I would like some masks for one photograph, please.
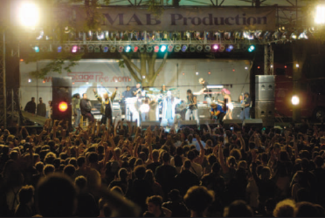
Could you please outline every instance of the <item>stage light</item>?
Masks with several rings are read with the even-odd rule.
[[[150,53],[153,51],[153,47],[149,45],[146,46],[146,50],[149,54]]]
[[[300,102],[300,100],[298,96],[294,95],[291,100],[291,103],[294,105],[298,105]]]
[[[248,70],[248,67],[245,67],[245,70]]]
[[[296,40],[298,37],[298,33],[299,32],[295,31],[291,34],[290,38]]]
[[[160,48],[161,53],[162,52],[165,52],[167,48],[166,45],[162,45]]]
[[[70,46],[66,45],[65,47],[64,45],[64,51],[66,52],[70,52]]]
[[[28,79],[28,83],[31,83],[33,81],[30,79]]]
[[[67,102],[60,102],[58,108],[60,112],[64,112],[68,109],[68,105]]]
[[[225,50],[225,46],[224,45],[220,45],[219,51],[222,52],[226,51]]]
[[[209,45],[205,45],[205,47],[204,48],[206,52],[210,52],[211,50],[211,46]]]
[[[89,45],[87,48],[88,52],[93,52],[94,48],[92,45]]]
[[[207,89],[221,89],[225,87],[222,85],[207,85]]]
[[[78,46],[74,45],[75,46],[72,46],[71,52],[73,53],[77,53],[78,49]]]
[[[196,49],[194,45],[190,45],[190,49],[189,47],[190,52],[195,52],[196,50]]]
[[[203,46],[202,45],[198,45],[196,48],[197,51],[200,52],[203,50]]]
[[[109,46],[107,45],[102,45],[102,49],[104,53],[107,53],[109,50]]]
[[[84,53],[85,51],[85,47],[84,46],[80,46],[79,48],[79,52]]]
[[[140,46],[140,53],[144,53],[145,51],[145,46],[141,45],[143,46]]]
[[[120,53],[122,53],[124,51],[124,47],[123,46],[119,46],[118,51]]]
[[[110,52],[113,53],[116,51],[116,46],[114,45],[110,47]]]
[[[62,52],[62,46],[58,46],[57,51],[58,53]]]
[[[187,45],[183,45],[181,50],[183,51],[181,52],[186,52],[188,47]]]
[[[173,45],[169,45],[168,48],[168,52],[172,52],[174,48],[174,46]]]
[[[125,52],[127,52],[127,53],[131,51],[131,45],[130,47],[129,45],[125,47]]]
[[[249,52],[253,52],[255,50],[255,46],[254,45],[250,45],[252,46],[249,46],[248,50]]]
[[[132,51],[136,53],[137,52],[138,52],[139,47],[137,46],[132,46]]]
[[[175,52],[179,52],[181,49],[181,44],[180,46],[179,44],[175,46],[174,49]]]
[[[227,52],[231,52],[233,49],[234,48],[233,45],[229,45],[226,49]]]
[[[33,27],[37,26],[40,20],[40,15],[39,17],[40,12],[39,9],[36,4],[31,3],[29,2],[25,2],[20,6],[18,14],[19,16],[20,22],[23,26],[28,27]]]
[[[323,5],[321,6],[317,6],[316,9],[315,19],[314,20],[316,24],[325,24],[325,6]]]
[[[299,39],[308,39],[307,32],[307,30],[306,30],[300,34],[298,38]]]
[[[296,64],[296,68],[299,68],[299,64]]]
[[[94,48],[94,52],[97,53],[101,52],[100,51],[100,46],[98,45],[97,44]]]
[[[159,52],[159,46],[157,45],[154,46],[154,51],[155,53]]]
[[[199,75],[199,72],[196,72],[196,75]]]
[[[219,48],[220,47],[216,44],[214,45],[213,45],[212,49],[213,47],[213,51],[217,51]]]
[[[33,48],[36,53],[38,53],[40,50],[41,49],[37,46],[33,46],[35,47]]]

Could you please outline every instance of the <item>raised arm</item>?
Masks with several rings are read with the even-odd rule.
[[[98,94],[96,89],[93,89],[93,91],[95,95],[95,96],[99,102],[102,102],[102,99]]]

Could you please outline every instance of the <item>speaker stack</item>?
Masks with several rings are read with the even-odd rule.
[[[255,110],[255,118],[257,119],[261,119],[262,121],[263,126],[269,127],[273,127],[275,121],[274,117],[275,107],[275,76],[273,75],[257,75],[255,78],[256,93]]]

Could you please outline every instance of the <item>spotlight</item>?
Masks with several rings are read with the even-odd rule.
[[[88,52],[93,52],[94,48],[92,45],[89,45],[87,48]]]
[[[129,45],[125,47],[125,52],[127,52],[127,53],[131,51],[131,46]]]
[[[37,46],[34,46],[33,49],[37,54],[40,50],[41,49]]]
[[[116,51],[116,46],[114,45],[110,47],[110,52],[113,53]]]
[[[159,52],[159,46],[157,45],[154,46],[154,51],[155,53]]]
[[[74,45],[75,46],[72,46],[71,52],[73,53],[77,53],[78,49],[78,46]]]
[[[308,39],[307,32],[307,30],[303,31],[299,36],[298,39]]]
[[[107,45],[102,45],[102,49],[104,53],[105,53],[109,51],[109,46]]]
[[[174,48],[174,46],[173,45],[169,45],[168,48],[168,52],[172,52]]]
[[[123,52],[124,48],[123,46],[119,46],[118,48],[118,52],[121,53]]]
[[[64,48],[65,53],[66,52],[70,52],[70,46],[66,45]]]
[[[144,53],[145,51],[145,46],[141,45],[140,48],[140,53]]]
[[[212,49],[213,47],[213,51],[217,51],[219,48],[220,47],[216,44],[214,45],[213,45]]]
[[[298,33],[299,32],[295,31],[291,34],[290,38],[296,40],[298,37]]]
[[[79,52],[84,53],[85,51],[85,47],[84,46],[80,46],[79,48]]]
[[[138,51],[139,47],[137,46],[132,46],[132,51],[136,53]]]
[[[314,20],[316,24],[325,24],[325,6],[317,6],[316,11],[315,19]]]
[[[58,53],[62,52],[62,46],[58,46],[57,51]]]
[[[190,52],[195,52],[196,50],[195,46],[194,45],[190,45]]]
[[[167,48],[167,46],[165,45],[161,45],[160,50],[161,52],[165,52]]]
[[[24,3],[20,6],[18,14],[20,22],[23,26],[28,27],[34,27],[39,23],[40,19],[40,13],[39,9],[36,4],[30,3]]]
[[[153,47],[148,45],[147,44],[146,51],[149,53],[153,51]]]
[[[298,105],[300,102],[300,100],[298,96],[294,95],[293,97],[292,95],[291,103],[294,105]]]
[[[255,46],[254,45],[250,45],[252,46],[249,46],[248,50],[249,52],[253,52],[255,50]]]
[[[203,46],[202,45],[198,45],[196,48],[197,51],[200,52],[203,50]]]
[[[175,46],[174,50],[175,52],[179,52],[181,49],[181,44],[180,46],[179,44]]]
[[[100,46],[96,45],[94,48],[95,53],[99,53],[100,51]]]
[[[183,51],[181,52],[186,52],[187,48],[187,45],[183,45],[181,50]]]
[[[234,48],[233,45],[229,45],[226,50],[227,52],[231,52]]]
[[[207,52],[210,52],[211,50],[211,46],[209,45],[205,45],[204,49],[206,53]]]
[[[31,83],[33,81],[30,79],[28,79],[28,82]]]
[[[220,45],[219,51],[222,52],[226,51],[225,50],[225,46],[224,45]]]

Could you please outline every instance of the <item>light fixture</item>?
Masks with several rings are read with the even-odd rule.
[[[104,53],[108,52],[109,50],[109,46],[107,45],[103,45],[101,46]]]
[[[234,48],[233,45],[229,45],[226,49],[227,52],[231,52]]]
[[[325,24],[325,7],[324,5],[320,5],[316,7],[315,18],[314,20],[316,24]]]
[[[28,83],[31,83],[33,81],[30,79],[28,79]]]
[[[62,52],[62,46],[58,46],[57,49],[58,54],[59,53]]]
[[[79,52],[84,53],[85,51],[85,47],[83,46],[79,46]]]
[[[68,109],[68,105],[67,102],[60,102],[58,108],[60,112],[64,112]]]
[[[254,45],[250,45],[248,49],[249,52],[253,52],[255,50],[255,46]]]
[[[204,48],[206,52],[210,52],[211,50],[211,46],[209,45],[205,45],[205,47]]]
[[[296,40],[298,37],[298,31],[294,31],[291,35],[290,38]]]
[[[198,45],[196,48],[197,51],[200,52],[203,50],[203,46],[202,45]]]
[[[23,26],[28,27],[34,27],[38,25],[40,20],[40,13],[39,9],[36,4],[29,2],[25,2],[20,5],[18,13],[20,22]]]
[[[110,52],[113,53],[116,51],[116,46],[114,45],[110,47]]]
[[[93,52],[94,50],[94,46],[90,45],[87,47],[88,52]]]
[[[196,72],[196,75],[199,75],[199,72]]]
[[[291,102],[293,105],[298,105],[300,102],[300,100],[298,96],[294,95],[293,97],[292,95]]]
[[[165,45],[161,45],[160,50],[161,52],[165,52],[167,48],[167,46]]]
[[[298,39],[308,39],[307,32],[308,34],[307,30],[304,30],[298,37]]]
[[[172,52],[174,48],[174,46],[172,45],[168,45],[168,52]]]
[[[187,45],[183,45],[181,50],[183,51],[181,52],[186,52],[188,47]]]
[[[139,47],[137,46],[132,46],[132,51],[136,53],[137,52],[138,52]]]
[[[37,46],[34,46],[33,49],[37,54],[40,50],[41,49]]]
[[[98,45],[97,44],[94,48],[94,52],[97,53],[101,52],[100,51],[100,46]]]
[[[72,46],[71,51],[73,53],[77,53],[78,49],[78,47],[79,46],[76,45]]]
[[[181,44],[180,46],[179,44],[175,46],[174,49],[175,52],[179,52],[181,49]]]
[[[66,45],[64,47],[64,51],[66,52],[70,52],[70,46]]]
[[[144,53],[145,51],[146,50],[144,45],[141,45],[139,51],[140,49],[140,53]]]
[[[159,46],[157,45],[154,46],[154,51],[155,53],[159,52]]]
[[[127,52],[127,53],[131,51],[131,46],[129,45],[125,47],[125,52]]]
[[[118,52],[121,53],[124,51],[124,46],[119,46],[118,48]]]
[[[299,68],[299,64],[297,62],[296,67],[297,68]]]
[[[219,50],[220,52],[224,52],[225,50],[225,46],[224,45],[220,45]]]
[[[194,45],[190,45],[190,49],[189,47],[190,52],[195,52],[196,50],[196,49]]]
[[[217,51],[219,48],[220,47],[216,44],[212,46],[213,50],[213,51]]]
[[[150,53],[153,51],[153,47],[149,45],[146,46],[146,50],[149,54]]]

